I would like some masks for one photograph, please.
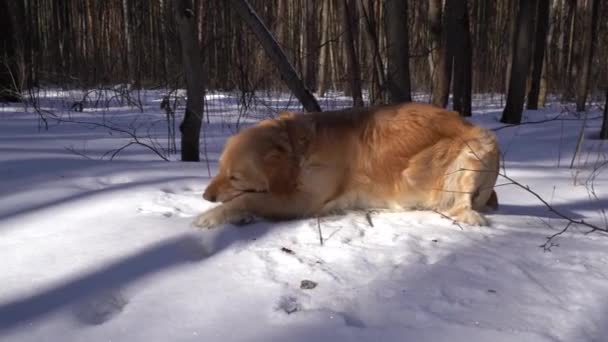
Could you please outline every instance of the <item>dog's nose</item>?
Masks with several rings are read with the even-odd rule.
[[[203,198],[208,201],[212,202],[216,202],[217,198],[218,197],[212,194],[207,193],[209,192],[204,192],[203,194]]]

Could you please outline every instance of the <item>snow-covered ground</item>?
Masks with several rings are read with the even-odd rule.
[[[252,122],[296,103],[294,99],[254,100],[255,114],[240,116],[235,96],[218,94],[208,96],[209,119],[203,130],[207,163],[165,162],[151,149],[135,144],[110,155],[133,140],[128,131],[172,161],[178,156],[167,154],[167,123],[159,108],[160,92],[142,92],[143,110],[112,100],[86,103],[84,113],[68,111],[78,94],[54,91],[41,97],[42,110],[48,118],[48,131],[31,106],[0,104],[0,341],[293,341],[608,341],[608,237],[577,226],[555,238],[550,252],[538,246],[567,225],[531,194],[513,184],[496,187],[501,208],[490,216],[492,227],[460,227],[432,212],[372,213],[370,223],[365,213],[353,212],[342,216],[274,223],[261,221],[245,227],[227,226],[213,230],[197,230],[190,225],[194,216],[212,205],[201,198],[203,188],[215,172],[217,156],[226,137],[237,130],[237,124]],[[541,195],[551,206],[570,217],[606,227],[604,208],[608,207],[608,170],[602,168],[591,177],[593,169],[606,164],[608,148],[596,139],[600,124],[598,107],[588,113],[583,145],[574,170],[569,168],[583,121],[563,105],[555,104],[542,111],[525,111],[525,121],[540,121],[560,115],[558,120],[496,130],[505,154],[505,173]],[[502,108],[497,97],[481,96],[476,101],[474,121],[496,129]],[[335,97],[321,101],[325,107],[346,105],[347,99]]]

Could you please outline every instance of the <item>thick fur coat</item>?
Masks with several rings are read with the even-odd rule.
[[[495,208],[498,203],[494,188],[499,168],[499,148],[493,133],[465,121],[455,112],[421,103],[408,103],[399,105],[363,108],[317,113],[282,113],[278,118],[263,121],[229,138],[219,160],[219,171],[207,187],[203,196],[206,200],[222,203],[197,217],[195,224],[202,227],[211,227],[226,223],[243,222],[255,216],[275,220],[317,216],[350,209],[391,209],[396,210],[419,209],[435,210],[462,223],[487,226],[487,220],[480,212],[489,207]]]

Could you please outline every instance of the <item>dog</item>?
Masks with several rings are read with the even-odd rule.
[[[494,189],[499,169],[499,148],[495,135],[489,131],[466,121],[455,112],[423,103],[401,104],[313,113],[282,112],[277,118],[262,121],[229,138],[219,159],[219,171],[204,191],[203,198],[208,201],[222,203],[196,217],[195,226],[210,228],[227,223],[249,222],[255,217],[273,220],[282,220],[321,216],[348,210],[379,209],[402,210],[422,209],[436,211],[461,223],[472,225],[489,225],[481,211],[498,208],[498,200]]]

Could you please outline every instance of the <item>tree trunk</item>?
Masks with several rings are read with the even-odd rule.
[[[511,71],[506,106],[502,114],[501,123],[517,124],[521,123],[522,113],[526,88],[526,81],[530,66],[532,43],[531,41],[533,29],[533,24],[536,6],[538,0],[520,0],[517,18],[516,31],[513,48],[512,66]]]
[[[547,37],[549,14],[549,0],[538,0],[537,14],[535,43],[533,65],[531,77],[531,81],[530,90],[528,94],[527,105],[528,109],[536,110],[538,107],[539,97],[541,82],[541,78],[543,67],[543,63],[545,59],[545,53]]]
[[[347,57],[347,72],[350,83],[350,89],[353,99],[353,105],[356,107],[361,107],[364,105],[363,101],[361,88],[360,69],[358,57],[356,51],[355,43],[357,26],[356,25],[356,4],[351,0],[341,0],[342,12],[345,34],[344,40]]]
[[[279,45],[270,32],[263,23],[255,11],[248,2],[247,0],[230,0],[232,7],[254,33],[260,42],[266,52],[276,65],[282,77],[292,92],[300,101],[305,109],[310,112],[319,112],[321,109],[316,99],[298,75],[296,71]]]
[[[600,134],[600,138],[606,140],[604,139],[608,139],[608,86],[606,89],[606,96],[604,109],[603,116],[603,121],[601,130]]]
[[[399,0],[385,0],[386,14],[387,56],[388,54],[387,74],[388,89],[391,103],[410,102],[411,100],[410,73],[409,68],[409,50],[408,27],[408,14],[407,1]]]
[[[376,29],[376,23],[375,19],[377,15],[374,8],[374,0],[360,0],[359,3],[360,11],[363,17],[366,35],[367,35],[367,48],[370,56],[372,56],[372,79],[370,83],[369,100],[370,104],[377,104],[383,102],[383,91],[386,85],[385,73],[381,53],[378,33]]]
[[[326,1],[322,1],[320,5],[321,7],[321,37],[319,57],[318,71],[318,75],[317,79],[318,83],[317,90],[318,88],[318,96],[324,97],[327,89],[328,82],[327,78],[329,71],[329,62],[330,64],[329,54],[330,44],[328,40],[329,20],[329,3]]]
[[[597,28],[599,0],[586,0],[586,4],[581,15],[583,21],[582,25],[583,31],[580,43],[582,46],[582,51],[579,60],[578,75],[576,95],[576,107],[579,112],[584,111],[589,87],[589,81]]]
[[[431,71],[432,86],[431,103],[438,106],[443,107],[447,105],[449,97],[449,91],[451,71],[451,63],[447,63],[449,58],[447,45],[448,41],[447,36],[445,15],[448,14],[443,12],[442,0],[429,0],[429,17],[432,43],[431,62],[432,66]]]
[[[454,78],[453,83],[453,109],[458,112],[463,116],[471,116],[472,71],[472,67],[471,63],[472,55],[471,39],[469,29],[469,23],[468,6],[466,0],[448,0],[451,4],[451,20],[449,32],[451,36],[449,39],[451,45],[448,49],[453,51],[453,67]]]
[[[305,61],[305,71],[306,86],[313,91],[317,88],[316,80],[318,64],[319,42],[318,37],[318,32],[316,22],[317,6],[319,2],[314,0],[305,0],[306,16],[305,20],[306,28],[305,34],[306,38]]]
[[[21,99],[21,83],[22,79],[20,69],[23,65],[22,57],[24,53],[20,37],[21,37],[19,23],[20,13],[19,2],[7,1],[0,2],[0,102],[4,101],[11,102],[19,102]]]
[[[201,128],[204,104],[204,83],[202,71],[201,50],[197,37],[196,22],[193,4],[193,0],[175,0],[175,16],[178,29],[181,48],[182,61],[186,80],[187,94],[187,101],[184,119],[180,125],[181,139],[181,157],[182,161],[200,161],[199,150],[200,132]]]
[[[134,85],[135,81],[135,77],[134,76],[136,71],[135,62],[135,56],[133,50],[133,46],[129,16],[129,0],[122,0],[123,14],[123,21],[124,35],[126,42],[126,48],[127,69],[128,84]]]

